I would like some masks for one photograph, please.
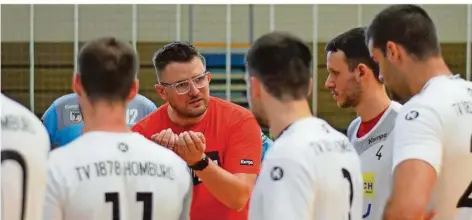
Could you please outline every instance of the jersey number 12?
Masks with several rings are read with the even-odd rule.
[[[143,203],[143,211],[142,220],[152,220],[153,194],[150,192],[138,192],[136,195],[136,201],[144,202]],[[120,211],[119,194],[116,192],[112,192],[110,193],[105,193],[105,202],[111,202],[112,204],[112,219],[115,220],[120,220]]]
[[[134,108],[130,108],[132,109],[127,109],[126,112],[126,118],[128,125],[133,125],[137,122],[136,120],[138,116],[138,110]]]
[[[472,208],[472,198],[470,198],[472,195],[472,182],[471,182],[466,190],[459,200],[457,206],[457,208]],[[470,153],[472,153],[472,136],[471,134],[470,145]]]

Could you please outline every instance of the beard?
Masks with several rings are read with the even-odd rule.
[[[359,83],[356,82],[353,77],[353,79],[349,83],[351,86],[346,91],[346,95],[343,102],[338,104],[340,108],[348,108],[357,106],[360,102],[360,98],[363,91]]]
[[[189,107],[186,103],[185,106],[180,106],[170,100],[168,100],[169,104],[178,116],[184,118],[197,118],[203,115],[206,111],[208,107],[208,100],[206,100],[203,98],[202,97],[203,104],[198,107],[194,108]]]

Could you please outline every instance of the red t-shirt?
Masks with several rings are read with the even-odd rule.
[[[384,110],[378,115],[374,118],[370,120],[365,122],[361,122],[361,123],[358,130],[357,134],[357,138],[359,138],[363,136],[372,130],[388,108],[388,107]]]
[[[211,160],[230,173],[237,173],[258,174],[260,170],[260,166],[262,150],[261,130],[259,125],[252,113],[248,110],[240,106],[218,98],[210,97],[208,108],[204,118],[197,124],[193,126],[185,128],[178,126],[171,121],[167,112],[168,104],[165,104],[133,126],[132,130],[141,134],[149,139],[153,135],[165,129],[171,128],[174,133],[179,134],[185,131],[194,131],[203,133],[206,140],[206,148],[205,152]],[[248,204],[239,212],[232,210],[216,199],[211,194],[202,182],[194,175],[194,185],[191,212],[191,220],[240,220],[247,219],[248,213]],[[246,161],[253,161],[251,165]]]

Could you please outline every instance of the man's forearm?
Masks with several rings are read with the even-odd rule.
[[[252,189],[254,183],[250,184],[237,176],[225,170],[217,165],[213,162],[210,162],[207,168],[202,171],[195,171],[196,174],[211,193],[211,194],[221,202],[230,208],[236,210],[240,210],[244,207],[248,200],[250,196]]]
[[[414,207],[413,203],[412,206],[407,206],[390,201],[388,201],[386,206],[384,210],[383,220],[408,220],[427,219],[429,218],[425,218],[425,211],[415,207]]]

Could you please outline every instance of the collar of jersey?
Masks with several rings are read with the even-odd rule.
[[[459,77],[461,76],[457,74],[455,75],[441,75],[430,78],[425,84],[421,90],[420,93],[424,91],[433,81],[444,78],[453,79],[461,78]]]
[[[291,123],[284,128],[280,133],[279,136],[275,137],[274,140],[276,140],[283,135],[285,131],[286,131],[292,126],[294,122]]]
[[[285,127],[278,136],[274,138],[274,141],[281,137],[281,136],[295,124],[298,124],[298,122],[304,121],[308,119],[312,118],[314,117],[307,117],[303,118],[300,118],[294,121]]]

